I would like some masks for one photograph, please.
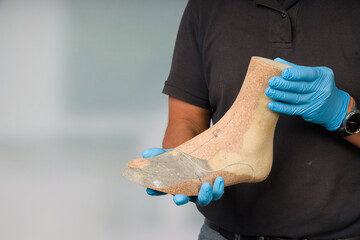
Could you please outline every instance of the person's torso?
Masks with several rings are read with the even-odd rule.
[[[306,122],[301,117],[281,115],[276,130],[274,140],[274,163],[270,175],[264,182],[255,184],[241,184],[226,188],[223,198],[207,207],[198,208],[204,215],[218,225],[232,231],[248,235],[255,235],[292,237],[335,238],[356,234],[360,236],[360,150],[322,127]],[[268,7],[271,1],[258,0],[256,5],[252,0],[208,0],[199,2],[201,6],[199,16],[199,37],[205,76],[209,90],[209,98],[213,113],[213,123],[217,122],[231,106],[241,87],[251,56],[260,56],[270,58],[280,57],[300,65],[330,67],[334,72],[337,87],[354,96],[360,96],[360,1],[285,1],[286,11],[275,4]]]

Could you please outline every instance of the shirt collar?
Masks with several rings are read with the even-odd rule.
[[[265,7],[271,8],[278,11],[282,12],[285,11],[291,7],[299,1],[300,0],[286,0],[284,1],[284,5],[282,5],[276,0],[254,0],[255,4],[260,5],[267,6]]]

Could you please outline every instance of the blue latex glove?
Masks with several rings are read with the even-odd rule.
[[[199,192],[198,196],[193,196],[191,197],[181,194],[174,195],[173,200],[176,205],[184,205],[190,201],[195,203],[200,206],[205,206],[209,204],[213,200],[217,200],[221,198],[224,192],[224,179],[221,177],[217,177],[214,182],[214,187],[212,188],[211,184],[207,182],[203,183]],[[170,149],[155,148],[146,149],[143,153],[143,158],[146,158],[156,156],[170,150]],[[151,189],[147,188],[146,190],[149,195],[154,196],[165,195],[166,193],[161,192]]]
[[[321,125],[331,131],[333,131],[339,128],[346,114],[350,98],[349,94],[337,88],[335,84],[333,71],[327,67],[309,67],[296,65],[276,57],[276,61],[293,66],[282,71],[282,77],[273,77],[268,81],[269,85],[265,92],[268,97],[276,100],[269,103],[268,106],[271,110],[276,112],[291,115],[300,115],[304,120]]]

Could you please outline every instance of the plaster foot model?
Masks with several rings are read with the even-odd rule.
[[[268,108],[267,104],[271,101],[265,94],[268,80],[272,77],[281,75],[282,70],[290,66],[268,59],[259,57],[252,57],[243,85],[233,105],[217,123],[202,133],[179,146],[169,151],[157,156],[144,159],[137,159],[130,161],[122,173],[126,178],[136,183],[155,190],[172,194],[183,194],[189,196],[197,195],[201,186],[205,182],[213,183],[216,177],[223,176],[225,183],[225,187],[244,182],[259,182],[265,180],[271,170],[273,154],[273,140],[274,132],[279,115]]]

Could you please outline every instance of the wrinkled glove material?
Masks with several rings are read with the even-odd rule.
[[[267,105],[272,111],[289,115],[300,115],[304,120],[321,125],[331,131],[333,131],[339,128],[346,114],[350,98],[349,94],[337,88],[335,84],[334,75],[333,71],[327,67],[315,67],[299,66],[277,57],[276,61],[292,66],[282,71],[282,76],[271,78],[268,83],[270,87],[266,89],[265,94],[274,100]]]

